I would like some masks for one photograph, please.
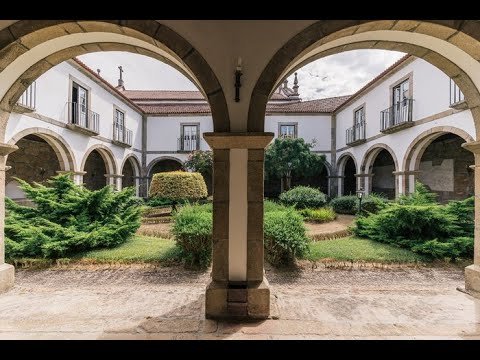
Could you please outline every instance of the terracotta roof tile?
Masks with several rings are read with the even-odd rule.
[[[166,90],[125,90],[121,92],[125,95],[125,96],[134,101],[163,100],[175,100],[179,101],[194,100],[205,100],[203,94],[199,91]],[[282,94],[274,93],[271,98],[273,100],[292,100]]]
[[[343,104],[346,100],[350,98],[350,94],[346,96],[341,96],[321,99],[317,99],[308,101],[298,102],[290,104],[267,104],[267,113],[282,113],[286,112],[291,113],[329,113],[334,111],[339,105]]]

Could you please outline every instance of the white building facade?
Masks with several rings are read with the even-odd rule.
[[[473,140],[475,136],[473,119],[470,110],[464,110],[462,95],[446,75],[422,59],[407,55],[353,95],[307,101],[301,101],[296,75],[291,89],[286,81],[270,98],[265,118],[265,131],[273,132],[275,136],[300,137],[313,144],[313,151],[326,156],[326,166],[318,175],[315,184],[332,197],[361,191],[381,193],[391,197],[412,191],[416,179],[440,194],[441,201],[473,195],[473,155],[461,147],[461,143]],[[69,60],[49,70],[30,87],[21,99],[6,128],[6,142],[17,145],[20,149],[8,156],[6,182],[7,196],[19,200],[24,197],[14,177],[41,182],[58,172],[72,172],[76,183],[95,189],[110,183],[119,189],[125,186],[136,186],[138,196],[147,196],[149,179],[155,172],[179,169],[192,151],[210,149],[201,134],[213,131],[213,123],[208,103],[199,91],[158,91],[126,90],[122,78],[116,88],[78,60]]]

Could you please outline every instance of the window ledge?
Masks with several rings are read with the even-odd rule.
[[[381,133],[388,134],[403,130],[403,129],[408,128],[414,125],[414,122],[412,121],[406,121],[408,122],[404,122],[397,125],[392,126],[383,130],[381,130]]]
[[[365,143],[366,141],[366,139],[358,139],[360,140],[356,140],[352,142],[345,144],[348,146],[354,146]]]
[[[456,103],[450,104],[450,108],[453,108],[459,110],[464,110],[468,109],[468,106],[465,100],[463,100],[461,101]]]

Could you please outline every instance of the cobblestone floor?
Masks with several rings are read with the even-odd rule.
[[[19,270],[16,274],[16,286],[10,291],[0,295],[0,339],[262,339],[287,339],[376,338],[441,339],[445,338],[480,339],[480,301],[456,290],[456,286],[463,286],[463,270],[455,268],[440,268],[354,269],[350,270],[317,268],[294,271],[266,271],[272,290],[272,314],[279,318],[250,323],[215,322],[204,318],[204,289],[209,277],[209,273],[188,271],[175,267],[165,268],[134,265],[126,267],[81,267],[64,269],[34,270]]]

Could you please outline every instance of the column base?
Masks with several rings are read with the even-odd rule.
[[[267,319],[270,315],[270,291],[267,279],[264,277],[262,282],[250,282],[245,285],[234,284],[227,282],[216,281],[212,280],[207,286],[206,291],[206,301],[205,316],[209,319]]]
[[[0,293],[5,292],[9,290],[13,287],[14,283],[14,266],[13,266],[9,264],[4,264],[0,265]]]
[[[465,292],[477,298],[480,298],[480,266],[476,265],[471,265],[465,268]]]

